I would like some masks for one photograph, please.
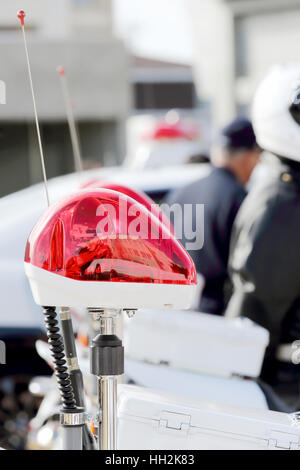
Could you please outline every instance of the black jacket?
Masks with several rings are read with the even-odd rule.
[[[231,231],[234,220],[238,210],[246,194],[244,189],[229,170],[221,168],[212,168],[212,170],[208,175],[193,183],[170,194],[164,202],[171,205],[176,203],[182,206],[185,204],[204,204],[204,245],[202,249],[188,251],[195,264],[197,272],[201,273],[205,279],[205,285],[200,304],[199,309],[204,312],[218,314],[222,314],[225,308],[224,299],[224,284],[228,278],[228,274],[227,270],[229,251]],[[183,236],[182,242],[185,247],[188,240]]]
[[[270,333],[270,345],[266,359],[270,366],[275,360],[275,353],[277,346],[281,343],[290,343],[300,338],[300,164],[275,157],[272,172],[265,182],[260,184],[249,193],[240,210],[235,222],[232,235],[229,263],[229,270],[234,288],[233,294],[226,311],[227,316],[244,316],[249,318],[268,329]]]

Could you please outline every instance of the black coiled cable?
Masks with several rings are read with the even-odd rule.
[[[72,409],[76,408],[76,403],[70,378],[66,364],[63,341],[61,337],[57,319],[57,315],[55,307],[44,307],[43,313],[45,316],[45,322],[47,331],[48,341],[51,351],[55,369],[55,371],[62,401],[63,409]]]

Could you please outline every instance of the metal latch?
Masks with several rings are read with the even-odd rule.
[[[291,433],[286,433],[278,431],[271,431],[269,441],[269,447],[274,448],[292,450],[298,450],[300,447],[299,439],[299,435],[289,434]]]
[[[186,434],[188,431],[190,427],[191,423],[191,416],[186,414],[170,412],[171,411],[162,411],[161,416],[159,422],[159,429],[162,430],[169,429],[167,430],[179,431]]]

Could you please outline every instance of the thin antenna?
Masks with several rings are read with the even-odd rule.
[[[67,118],[70,132],[71,139],[73,152],[75,168],[76,172],[80,173],[83,169],[79,140],[75,122],[71,101],[70,96],[68,84],[66,76],[65,70],[62,66],[58,66],[57,71],[60,77],[61,81],[62,91],[64,99],[67,114]]]
[[[46,196],[48,206],[50,206],[50,202],[47,182],[47,178],[46,174],[44,157],[42,144],[39,125],[35,98],[33,84],[30,64],[27,46],[25,31],[24,23],[24,19],[26,15],[24,11],[20,10],[17,14],[18,19],[19,18],[23,35],[25,50],[26,57],[28,70],[29,80],[31,89],[33,104],[35,118],[36,128],[39,146],[40,155],[41,159],[42,169],[44,181]]]

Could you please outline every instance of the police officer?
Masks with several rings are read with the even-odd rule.
[[[170,205],[177,204],[183,206],[187,204],[204,204],[204,246],[200,249],[188,251],[195,262],[196,270],[206,279],[200,302],[199,311],[220,315],[224,312],[225,302],[225,285],[228,278],[227,268],[231,230],[237,212],[246,194],[244,187],[248,180],[258,160],[260,152],[257,146],[255,137],[251,123],[247,119],[239,118],[223,129],[211,153],[212,169],[209,174],[197,181],[170,194],[164,201]],[[185,231],[183,226],[183,244],[187,246],[187,241],[184,236]],[[195,217],[193,212],[191,218]]]
[[[273,386],[279,395],[291,405],[295,405],[299,397],[300,372],[298,362],[296,340],[300,340],[300,98],[300,66],[291,65],[274,69],[260,85],[255,96],[253,106],[253,124],[258,144],[273,155],[269,162],[269,170],[265,176],[264,181],[252,189],[245,200],[235,221],[232,238],[229,265],[234,290],[226,312],[227,317],[246,316],[269,330],[270,334],[270,345],[267,352],[262,375],[263,379]]]

